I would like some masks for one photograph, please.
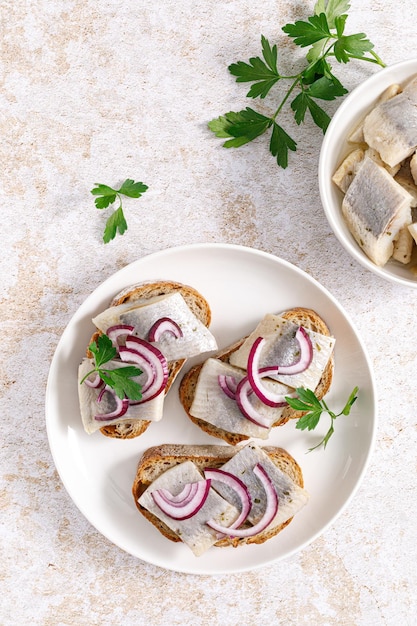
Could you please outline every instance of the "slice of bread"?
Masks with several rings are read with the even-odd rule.
[[[181,541],[180,537],[173,532],[167,525],[139,504],[138,500],[149,485],[164,472],[174,466],[189,460],[193,462],[201,472],[206,468],[218,468],[228,461],[239,450],[230,446],[220,445],[199,445],[161,444],[145,451],[138,464],[137,471],[132,488],[132,493],[138,510],[168,539],[174,542]],[[282,448],[265,445],[262,449],[279,469],[287,474],[299,487],[305,487],[301,468],[292,456]],[[277,534],[291,522],[292,518],[272,529],[268,529],[252,537],[240,538],[224,537],[214,545],[218,547],[237,546],[244,544],[258,544],[263,543]]]
[[[179,393],[180,400],[190,420],[208,434],[224,440],[232,446],[250,438],[247,435],[232,433],[222,429],[190,414],[190,410],[193,400],[200,372],[204,361],[186,372],[180,384]],[[283,318],[323,335],[330,336],[330,331],[323,319],[315,311],[306,308],[298,307],[284,312],[280,314]],[[324,397],[331,385],[334,368],[334,360],[332,356],[315,390],[316,396],[320,399]],[[298,419],[304,414],[287,406],[272,427],[280,426],[292,419]],[[215,357],[228,363],[231,354],[245,341],[246,336],[237,342],[219,352]]]
[[[116,306],[124,303],[145,301],[157,296],[161,296],[176,292],[179,292],[192,312],[205,326],[209,327],[211,320],[211,310],[208,302],[197,290],[190,286],[178,282],[165,280],[158,280],[139,283],[126,288],[117,294],[110,302],[110,306]],[[135,420],[131,422],[122,422],[105,426],[100,429],[101,433],[109,437],[124,439],[134,438],[144,433],[151,422],[144,420]],[[186,359],[179,359],[168,363],[169,376],[165,391],[166,395],[185,363]],[[99,332],[95,332],[92,337],[90,343],[98,338]],[[90,359],[93,356],[87,348],[87,355]]]

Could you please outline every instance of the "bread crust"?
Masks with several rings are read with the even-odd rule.
[[[189,460],[193,461],[201,472],[207,467],[214,468],[222,466],[237,452],[238,448],[222,445],[161,444],[150,448],[145,451],[138,463],[136,475],[132,487],[132,493],[136,506],[142,515],[151,523],[168,539],[174,542],[182,541],[165,523],[139,504],[138,500],[149,485],[161,474],[172,467]],[[304,482],[301,468],[294,458],[284,449],[274,446],[263,446],[262,450],[267,453],[276,466],[290,476],[297,485],[304,488]],[[293,518],[272,529],[268,529],[251,537],[239,538],[224,537],[214,545],[218,547],[238,546],[246,544],[259,544],[263,543],[280,532],[291,522]]]
[[[117,306],[121,304],[142,300],[146,301],[154,297],[179,292],[196,317],[208,328],[211,321],[211,310],[208,302],[194,287],[174,281],[162,280],[153,280],[135,284],[124,289],[114,296],[109,306]],[[100,432],[107,437],[122,439],[131,439],[142,435],[152,422],[145,420],[132,420],[132,422],[122,422],[109,425],[100,428]],[[186,362],[186,358],[168,362],[168,380],[164,391],[166,395]],[[97,330],[92,336],[90,343],[96,340],[101,333]],[[87,349],[87,357],[92,358],[93,354]]]
[[[179,389],[180,400],[187,415],[192,422],[209,435],[222,439],[232,446],[249,439],[247,435],[232,433],[191,415],[190,410],[192,404],[199,375],[205,361],[189,369],[182,378]],[[297,307],[279,314],[284,318],[306,328],[327,336],[331,335],[330,331],[323,319],[312,309]],[[328,391],[332,383],[334,368],[334,359],[332,355],[315,390],[318,399],[322,399]],[[279,418],[272,426],[276,427],[284,425],[291,419],[298,419],[305,413],[295,410],[290,407],[286,407]],[[228,363],[231,354],[239,348],[246,339],[246,336],[228,347],[222,350],[214,357]]]

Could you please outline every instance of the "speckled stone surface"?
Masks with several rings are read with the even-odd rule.
[[[0,192],[1,196],[0,323],[3,344],[1,366],[0,621],[1,625],[84,626],[191,624],[195,626],[229,625],[414,626],[417,622],[417,547],[416,308],[417,291],[384,282],[352,262],[333,236],[322,211],[318,192],[317,167],[322,135],[310,122],[298,129],[287,113],[283,117],[300,144],[286,171],[278,169],[262,140],[238,150],[226,151],[206,127],[207,120],[248,105],[245,86],[236,84],[227,71],[229,63],[259,54],[261,33],[279,43],[283,67],[292,68],[301,58],[281,32],[281,25],[308,16],[314,3],[236,0],[115,1],[103,0],[2,0],[0,7]],[[44,401],[49,364],[60,336],[80,304],[97,285],[123,266],[151,252],[191,242],[243,243],[283,257],[319,280],[345,307],[362,336],[374,367],[378,394],[379,424],[376,445],[367,475],[353,501],[330,528],[304,550],[289,559],[252,572],[212,577],[173,573],[139,561],[112,545],[89,524],[69,498],[55,469],[45,430]],[[365,30],[388,65],[415,55],[417,7],[413,2],[353,0],[348,26],[350,33]],[[127,177],[145,181],[150,188],[141,200],[125,202],[129,231],[107,246],[100,241],[106,216],[96,210],[89,191],[95,182],[117,183]],[[340,69],[340,77],[350,90],[377,69],[369,64],[353,63]],[[339,103],[329,103],[331,113]]]

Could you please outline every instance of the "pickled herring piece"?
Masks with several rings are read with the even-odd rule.
[[[407,85],[403,92],[376,106],[367,116],[364,121],[363,132],[366,143],[377,151],[385,163],[392,167],[396,166],[414,153],[417,147],[417,77]]]
[[[356,241],[372,261],[379,266],[383,266],[392,257],[394,246],[393,242],[401,229],[411,223],[411,208],[412,196],[400,185],[390,175],[385,169],[366,156],[343,200],[342,211],[349,228]]]

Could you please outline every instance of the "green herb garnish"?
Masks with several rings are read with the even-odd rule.
[[[209,122],[208,126],[217,137],[226,139],[223,146],[227,148],[236,148],[248,143],[271,129],[269,147],[270,152],[276,159],[279,166],[287,168],[289,151],[297,151],[297,142],[275,121],[288,100],[298,126],[305,120],[308,111],[315,124],[325,132],[330,122],[330,117],[317,101],[331,101],[346,94],[347,90],[334,74],[329,59],[334,59],[340,63],[347,63],[353,58],[385,66],[383,62],[373,50],[374,46],[364,33],[345,35],[345,27],[350,5],[348,0],[317,0],[314,9],[314,15],[305,20],[286,25],[281,29],[301,48],[309,47],[306,57],[306,65],[301,71],[292,75],[282,75],[278,67],[278,52],[276,44],[272,46],[266,37],[261,37],[262,57],[250,58],[248,63],[241,61],[228,66],[230,73],[236,77],[236,82],[252,82],[247,98],[265,98],[275,84],[287,81],[288,87],[273,115],[262,114],[250,107],[238,112],[229,112]]]
[[[122,399],[127,398],[134,400],[139,400],[142,398],[141,385],[131,379],[139,375],[143,372],[138,368],[134,366],[121,367],[116,369],[103,368],[102,365],[116,357],[117,351],[110,339],[107,335],[103,334],[98,337],[97,341],[93,341],[88,348],[94,355],[95,364],[95,368],[93,369],[84,376],[80,383],[81,385],[92,373],[97,373],[107,386],[112,388],[118,397]]]
[[[337,414],[331,411],[324,400],[319,400],[313,391],[309,389],[301,388],[296,388],[297,398],[286,397],[289,406],[295,410],[306,412],[303,416],[299,418],[296,424],[296,428],[302,430],[314,430],[318,424],[323,413],[327,413],[330,417],[331,421],[330,427],[324,438],[315,446],[309,449],[309,452],[323,445],[325,448],[334,431],[334,422],[339,415],[349,415],[352,405],[357,400],[358,387],[356,386],[350,395],[342,411]]]
[[[103,236],[104,244],[115,238],[118,231],[122,236],[128,227],[123,211],[122,202],[122,196],[126,196],[132,198],[139,198],[149,187],[141,182],[135,182],[131,179],[126,179],[119,189],[114,189],[106,185],[95,183],[96,186],[90,191],[95,197],[95,205],[97,209],[106,209],[118,199],[120,205],[113,212],[107,220]]]

